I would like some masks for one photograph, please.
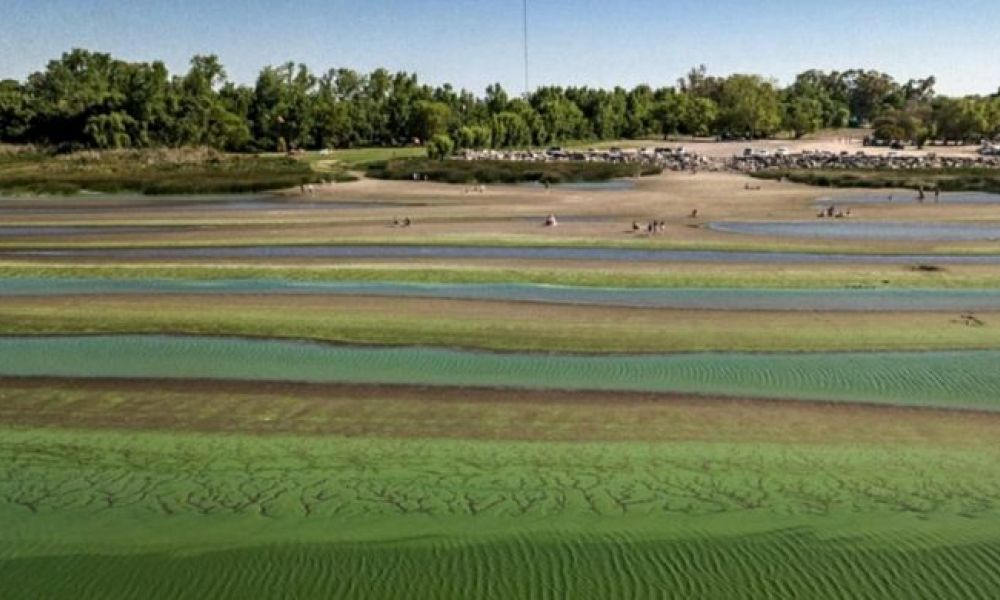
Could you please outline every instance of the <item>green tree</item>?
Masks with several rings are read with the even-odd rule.
[[[0,84],[0,141],[18,142],[26,140],[28,135],[33,117],[32,100],[19,82],[12,80],[2,80]]]
[[[682,96],[671,89],[667,92],[662,93],[655,102],[651,112],[656,125],[656,129],[665,139],[669,136],[679,134],[683,116],[683,111],[681,106]]]
[[[732,75],[723,82],[720,95],[719,119],[723,128],[734,133],[745,133],[755,138],[772,135],[780,128],[782,113],[777,92],[773,84],[756,75]]]
[[[681,122],[684,132],[691,135],[700,136],[708,135],[719,118],[719,107],[712,98],[696,96],[688,96],[686,100],[682,105]]]
[[[507,111],[494,116],[491,125],[491,139],[493,147],[498,148],[527,147],[531,142],[531,132],[524,120],[516,113]]]
[[[977,98],[963,98],[957,99],[943,98],[938,100],[933,108],[933,124],[936,137],[947,142],[977,141],[989,135],[990,131],[989,115],[987,109],[989,104]]]
[[[998,95],[985,100],[986,104],[985,114],[986,112],[987,129],[986,133],[988,138],[993,139],[1000,139],[1000,93]]]
[[[572,101],[565,97],[564,91],[560,88],[541,88],[532,96],[532,103],[541,121],[541,126],[546,133],[549,142],[553,143],[571,139],[579,139],[585,137],[588,129],[585,117],[579,107]]]
[[[823,114],[823,107],[820,101],[814,98],[801,96],[793,99],[785,105],[784,127],[792,131],[797,139],[820,128],[824,125]]]
[[[447,134],[435,134],[430,140],[427,145],[427,152],[429,158],[437,160],[443,160],[452,154],[455,145],[452,139]]]
[[[915,103],[911,104],[901,109],[895,108],[886,108],[873,123],[875,137],[881,139],[907,141],[913,141],[921,148],[930,134],[930,128],[931,114],[928,106]]]
[[[841,84],[846,91],[848,104],[852,117],[852,124],[860,126],[870,123],[883,111],[892,106],[890,102],[896,97],[897,101],[896,108],[901,108],[906,95],[899,93],[899,86],[891,76],[876,71],[850,70],[840,75]]]
[[[639,85],[631,90],[627,96],[626,119],[624,130],[626,136],[635,139],[645,137],[655,130],[654,105],[654,95],[652,89],[647,85]]]
[[[506,110],[509,103],[509,97],[507,93],[499,83],[486,87],[485,105],[491,115],[496,115]]]
[[[416,123],[415,134],[422,140],[429,140],[438,135],[447,134],[452,118],[451,108],[443,102],[421,100],[416,103],[415,119]]]
[[[102,149],[115,149],[128,148],[133,144],[129,131],[134,130],[136,123],[132,117],[122,112],[114,112],[109,114],[94,115],[88,119],[84,132],[92,146]]]
[[[313,137],[316,127],[316,88],[319,80],[310,73],[306,66],[287,63],[278,67],[265,67],[258,76],[249,110],[249,117],[253,125],[253,134],[257,146],[274,151],[281,144],[291,148],[309,147],[315,143]]]
[[[492,132],[489,127],[481,125],[472,125],[470,126],[464,126],[459,129],[457,145],[462,148],[481,149],[490,147],[492,139]]]

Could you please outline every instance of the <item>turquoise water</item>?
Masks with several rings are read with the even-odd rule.
[[[685,262],[763,264],[825,264],[829,263],[918,265],[979,264],[1000,265],[1000,254],[972,255],[950,254],[854,254],[748,251],[677,250],[577,247],[448,246],[438,245],[401,245],[312,245],[282,246],[278,245],[210,247],[120,248],[0,251],[0,256],[33,257],[66,257],[140,259],[145,258],[163,259],[228,258],[234,259],[285,258],[450,258],[491,259],[627,261],[632,262]]]
[[[1000,225],[986,225],[955,223],[908,222],[876,222],[854,221],[847,219],[818,219],[813,221],[758,222],[713,222],[708,227],[717,232],[777,237],[817,238],[822,239],[908,241],[916,242],[925,241],[1000,241]]]
[[[860,289],[819,289],[815,290],[620,288],[582,287],[511,283],[501,284],[454,284],[375,282],[302,282],[274,279],[191,280],[153,279],[9,278],[0,280],[0,296],[40,296],[114,294],[290,294],[353,295],[519,301],[561,304],[716,310],[862,311],[883,310],[902,311],[906,310],[977,311],[1000,310],[1000,290]]]
[[[721,353],[673,355],[590,356],[516,353],[505,354],[418,347],[372,348],[257,339],[133,335],[129,336],[65,336],[0,338],[0,376],[31,376],[145,378],[190,378],[510,387],[549,389],[574,389],[658,391],[960,407],[1000,408],[1000,351],[898,353],[753,354]]]

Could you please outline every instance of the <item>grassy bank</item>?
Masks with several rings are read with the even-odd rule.
[[[331,159],[349,168],[363,168],[372,163],[397,159],[416,158],[424,158],[428,154],[425,147],[414,147],[392,148],[371,147],[367,148],[341,149],[331,151],[326,158]]]
[[[421,179],[425,177],[429,180],[450,183],[508,183],[531,182],[556,183],[592,181],[604,181],[616,178],[652,175],[660,173],[662,169],[656,167],[601,163],[556,162],[546,163],[503,161],[473,161],[451,160],[439,161],[427,159],[394,159],[368,164],[368,176],[381,179],[412,180],[415,173]]]
[[[980,323],[973,326],[952,313],[897,313],[770,312],[666,310],[411,298],[333,296],[137,296],[77,297],[9,297],[0,306],[0,335],[165,333],[298,339],[343,343],[402,346],[418,345],[512,351],[599,353],[738,351],[792,351],[797,352],[898,350],[991,349],[1000,347],[1000,314],[976,313]]]
[[[521,268],[369,264],[308,266],[188,264],[184,265],[130,264],[101,265],[97,264],[0,263],[0,286],[3,278],[75,278],[209,280],[230,279],[276,279],[307,282],[338,281],[476,284],[518,283],[617,288],[727,288],[750,289],[819,289],[828,288],[871,289],[899,288],[956,289],[994,289],[1000,286],[1000,266],[956,266],[927,270],[911,266],[871,266],[827,265],[820,269],[807,265],[775,267],[771,266],[710,264],[702,265],[678,264],[664,268],[636,269],[632,266],[620,269],[590,268],[568,265],[562,268]]]
[[[421,230],[418,220],[415,226],[388,234],[351,233],[351,222],[330,227],[329,233],[296,235],[293,227],[278,230],[279,235],[255,238],[244,231],[228,231],[216,232],[210,227],[198,236],[185,239],[152,239],[118,241],[109,236],[92,235],[85,239],[51,238],[55,241],[12,241],[18,238],[10,238],[0,241],[0,251],[41,250],[192,248],[206,247],[343,246],[386,246],[552,248],[618,249],[637,250],[747,252],[760,253],[806,253],[843,256],[843,263],[854,263],[853,256],[868,255],[921,255],[933,262],[934,255],[998,255],[997,243],[988,241],[919,243],[858,240],[847,246],[837,240],[817,241],[806,239],[732,235],[724,239],[684,239],[667,236],[654,238],[626,235],[614,238],[557,236],[531,233],[471,233],[429,232]],[[161,219],[144,223],[166,226],[187,224],[180,220]],[[102,223],[118,226],[129,226],[140,221],[120,220]],[[379,229],[390,229],[386,217],[375,223]],[[461,222],[455,222],[452,231],[462,230]],[[241,225],[258,225],[262,223],[249,220]],[[218,221],[208,221],[199,224],[216,225]],[[9,258],[0,253],[0,261]]]
[[[774,180],[784,178],[792,182],[824,187],[861,188],[883,188],[940,190],[948,192],[969,191],[1000,193],[1000,169],[937,169],[897,170],[797,170],[769,170],[753,173],[754,177]]]
[[[111,193],[118,192],[138,192],[149,194],[238,193],[279,189],[323,181],[332,175],[316,171],[308,163],[285,157],[261,157],[224,154],[212,150],[169,150],[86,152],[64,155],[25,153],[0,156],[0,193],[71,194],[85,190]]]

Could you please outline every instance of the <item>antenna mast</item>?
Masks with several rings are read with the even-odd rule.
[[[530,92],[529,77],[529,57],[528,34],[528,0],[523,0],[523,28],[524,50],[524,94],[526,98]]]

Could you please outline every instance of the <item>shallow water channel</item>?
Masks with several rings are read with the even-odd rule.
[[[1000,241],[1000,224],[986,225],[958,223],[916,222],[882,222],[854,221],[846,219],[817,220],[812,221],[738,222],[713,222],[708,226],[712,230],[725,233],[778,237],[788,237],[820,239],[928,242],[959,241]]]
[[[275,340],[181,336],[134,335],[110,336],[0,337],[0,376],[31,376],[127,378],[183,378],[328,382],[648,391],[969,407],[1000,408],[1000,351],[900,353],[751,354],[723,353],[664,355],[610,355],[590,356],[520,353],[493,353],[422,347],[364,347]]]
[[[843,205],[898,204],[921,204],[918,193],[914,191],[873,192],[823,197],[817,200],[816,206]],[[1000,194],[981,192],[944,192],[936,199],[932,193],[925,193],[924,205],[933,203],[958,205],[963,204],[1000,204]]]
[[[870,289],[826,289],[786,290],[782,289],[626,288],[586,287],[516,283],[475,284],[336,281],[297,281],[274,279],[187,280],[169,279],[33,278],[7,278],[0,280],[0,296],[42,296],[124,294],[147,295],[185,294],[249,294],[352,295],[510,301],[561,304],[707,310],[868,311],[981,311],[1000,310],[1000,290]]]

